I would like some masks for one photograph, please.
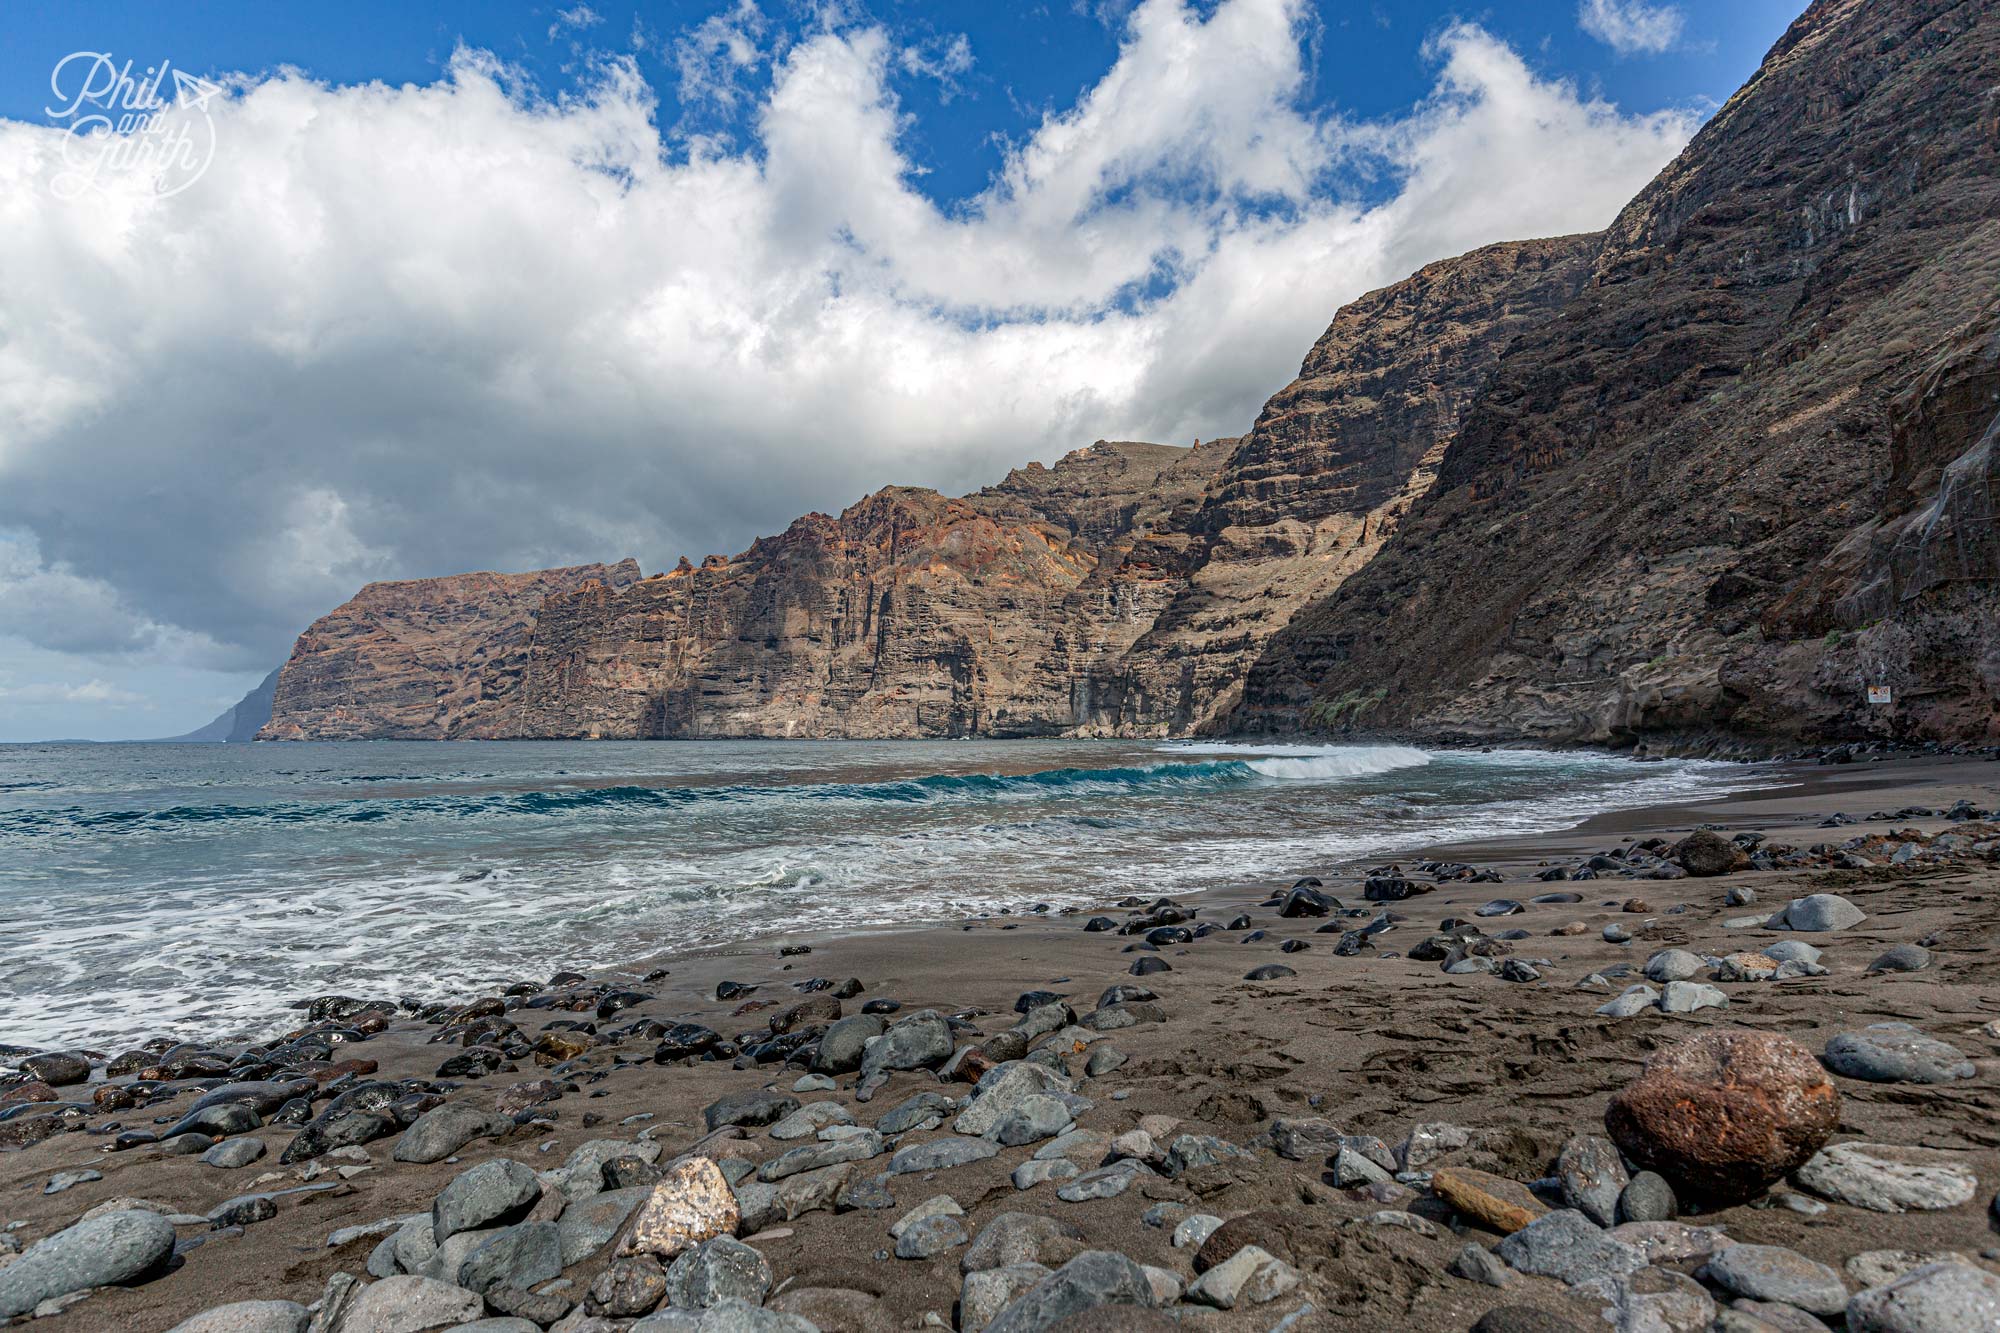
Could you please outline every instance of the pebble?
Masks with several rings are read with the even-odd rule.
[[[690,1157],[673,1164],[664,1180],[652,1188],[620,1249],[623,1254],[646,1253],[669,1259],[713,1236],[734,1234],[742,1217],[732,1189],[714,1160],[704,1157]]]
[[[1263,1304],[1275,1299],[1297,1286],[1300,1279],[1296,1270],[1258,1246],[1246,1245],[1220,1264],[1211,1267],[1186,1288],[1186,1298],[1191,1302],[1224,1310],[1234,1309],[1238,1304]]]
[[[433,1233],[439,1246],[456,1233],[506,1225],[524,1217],[542,1193],[533,1171],[519,1163],[501,1158],[478,1165],[458,1175],[441,1190],[432,1207]]]
[[[58,1172],[52,1175],[48,1180],[42,1192],[45,1196],[62,1193],[77,1185],[102,1180],[102,1173],[91,1168]]]
[[[923,1144],[911,1145],[901,1148],[891,1157],[887,1170],[890,1175],[949,1169],[997,1155],[1000,1146],[988,1140],[953,1136]]]
[[[1047,1160],[1032,1160],[1021,1164],[1015,1168],[1010,1177],[1012,1183],[1017,1190],[1026,1190],[1052,1180],[1058,1181],[1071,1179],[1080,1174],[1080,1169],[1075,1163],[1061,1159]]]
[[[959,1215],[932,1215],[915,1222],[898,1237],[894,1252],[897,1258],[907,1260],[929,1259],[948,1250],[966,1244],[969,1239]]]
[[[266,1154],[266,1146],[261,1140],[251,1137],[239,1137],[219,1142],[202,1154],[201,1161],[209,1166],[221,1169],[239,1169],[254,1163]]]
[[[1884,1083],[1943,1083],[1975,1077],[1976,1069],[1964,1053],[1947,1043],[1928,1036],[1906,1023],[1879,1023],[1857,1031],[1838,1033],[1826,1043],[1823,1061],[1834,1072],[1851,1078]]]
[[[1715,987],[1691,981],[1673,981],[1664,986],[1658,1005],[1662,1012],[1677,1014],[1691,1013],[1705,1008],[1726,1007],[1730,1002],[1727,996]]]
[[[563,1268],[560,1237],[556,1223],[536,1220],[494,1230],[464,1257],[453,1276],[459,1285],[482,1294],[502,1288],[527,1290],[560,1276]]]
[[[1497,1288],[1503,1287],[1515,1280],[1512,1271],[1495,1255],[1481,1244],[1467,1243],[1450,1264],[1448,1271],[1461,1278]]]
[[[1217,1228],[1223,1224],[1223,1219],[1207,1214],[1195,1213],[1181,1219],[1175,1226],[1171,1234],[1171,1244],[1176,1248],[1200,1247]]]
[[[1678,1202],[1670,1184],[1663,1177],[1652,1171],[1640,1171],[1633,1175],[1619,1197],[1618,1208],[1619,1221],[1626,1223],[1668,1221],[1678,1216]]]
[[[1624,1019],[1634,1017],[1643,1012],[1657,1008],[1660,993],[1648,985],[1634,984],[1610,1001],[1594,1010],[1597,1015],[1618,1019]]]
[[[1115,1197],[1124,1193],[1138,1178],[1155,1174],[1144,1163],[1134,1159],[1125,1159],[1095,1170],[1085,1172],[1060,1186],[1056,1196],[1063,1201],[1075,1203],[1089,1200]]]
[[[401,1275],[382,1279],[361,1289],[340,1319],[340,1328],[367,1329],[374,1333],[412,1333],[416,1330],[446,1328],[480,1319],[485,1309],[480,1296],[456,1285],[421,1276]]]
[[[1667,949],[1654,954],[1646,961],[1643,971],[1649,980],[1662,983],[1687,980],[1699,975],[1706,969],[1706,964],[1700,956],[1685,950]]]
[[[824,1101],[803,1105],[772,1125],[769,1132],[773,1139],[784,1141],[811,1137],[832,1126],[852,1125],[853,1115],[838,1102]]]
[[[727,1126],[757,1127],[771,1125],[784,1119],[801,1108],[799,1100],[789,1094],[763,1090],[756,1090],[727,1095],[708,1105],[703,1112],[706,1128],[711,1131]]]
[[[682,1309],[710,1309],[727,1301],[740,1301],[753,1307],[762,1304],[773,1282],[773,1272],[760,1251],[727,1235],[707,1239],[678,1257],[666,1272],[666,1298],[672,1306]]]
[[[1050,1268],[1038,1263],[1027,1263],[984,1269],[966,1273],[961,1284],[959,1300],[961,1328],[971,1330],[984,1329],[1001,1310],[1025,1294],[1051,1273]]]
[[[1109,1251],[1086,1251],[1075,1256],[1003,1309],[987,1328],[987,1333],[1039,1333],[1077,1314],[1110,1306],[1150,1307],[1152,1288],[1140,1266],[1124,1255]]]
[[[1619,1199],[1629,1180],[1616,1148],[1609,1140],[1595,1136],[1575,1136],[1566,1143],[1558,1156],[1556,1171],[1564,1204],[1583,1213],[1602,1228],[1616,1224]]]
[[[1952,1251],[1923,1252],[1903,1250],[1876,1250],[1863,1252],[1849,1257],[1844,1266],[1847,1275],[1863,1288],[1885,1285],[1919,1268],[1936,1263],[1955,1263],[1973,1264],[1973,1260],[1965,1254]]]

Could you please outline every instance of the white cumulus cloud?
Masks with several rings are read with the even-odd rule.
[[[1673,4],[1652,5],[1642,0],[1582,0],[1578,12],[1578,24],[1584,32],[1610,46],[1621,55],[1661,53],[1669,49],[1679,40],[1685,24],[1683,12]]]

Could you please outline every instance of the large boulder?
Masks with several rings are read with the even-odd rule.
[[[1838,1095],[1815,1057],[1795,1041],[1775,1033],[1725,1029],[1701,1033],[1654,1053],[1637,1079],[1613,1096],[1604,1118],[1610,1137],[1628,1158],[1668,1179],[1680,1197],[1719,1203],[1739,1202],[1754,1197],[1808,1160],[1823,1146],[1839,1121]]]
[[[1813,933],[1820,933],[1847,929],[1866,919],[1866,914],[1848,899],[1835,894],[1815,894],[1789,901],[1786,907],[1770,917],[1766,923],[1768,928]]]
[[[882,1072],[937,1067],[952,1055],[953,1042],[949,1025],[943,1017],[933,1010],[921,1010],[902,1019],[887,1028],[882,1035],[866,1041],[860,1068],[864,1078]]]
[[[1735,844],[1714,831],[1702,829],[1690,834],[1671,849],[1670,857],[1692,876],[1711,877],[1728,874],[1737,867],[1741,853]]]

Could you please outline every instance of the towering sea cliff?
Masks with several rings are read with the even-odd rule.
[[[507,713],[526,660],[528,645],[540,606],[550,595],[588,584],[615,588],[639,578],[639,566],[629,560],[610,566],[595,564],[518,574],[472,573],[443,578],[371,584],[302,633],[277,679],[270,720],[258,734],[263,740],[444,739],[477,732],[486,719]]]
[[[1820,0],[1793,25],[1755,76],[1611,226],[1582,293],[1508,349],[1440,465],[1438,479],[1379,558],[1279,634],[1250,674],[1241,723],[1269,728],[1349,726],[1619,743],[1659,736],[1732,733],[1776,741],[1879,734],[1952,740],[1994,739],[2000,664],[1992,478],[2000,371],[2000,8],[1970,0]],[[1869,704],[1869,686],[1888,687],[1892,704]]]

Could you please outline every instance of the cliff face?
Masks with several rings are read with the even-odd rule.
[[[2000,295],[2000,9],[1970,0],[1820,0],[1793,25],[1757,74],[1612,225],[1581,293],[1507,349],[1442,459],[1436,484],[1373,563],[1278,634],[1250,674],[1239,724],[1263,728],[1359,726],[1624,743],[1655,735],[1728,731],[1772,738],[1882,734],[1991,739],[2000,671],[1992,507]],[[1893,706],[1867,704],[1868,685],[1894,689]]]
[[[885,488],[836,517],[809,515],[733,559],[713,558],[619,589],[585,588],[542,607],[514,734],[593,737],[788,736],[878,737],[1051,734],[1067,725],[1068,691],[1045,670],[1090,635],[1127,644],[1146,624],[1131,603],[1109,602],[1095,622],[1079,616],[1070,598],[1100,566],[1122,562],[1138,536],[1198,495],[1222,451],[1103,441],[1046,468],[1019,469],[999,485],[957,500],[916,488]]]
[[[529,636],[539,608],[550,595],[593,583],[608,588],[632,583],[641,573],[634,561],[611,566],[596,564],[516,574],[474,573],[442,578],[370,584],[302,634],[277,678],[270,719],[256,735],[263,740],[346,739],[438,739],[507,733],[505,722],[525,662]]]
[[[1131,560],[1094,581],[1116,589],[1137,569],[1166,601],[1128,652],[1081,668],[1061,664],[1086,684],[1072,725],[1097,734],[1174,734],[1221,729],[1240,696],[1244,675],[1264,646],[1303,607],[1327,595],[1376,555],[1414,501],[1431,487],[1441,455],[1459,428],[1461,414],[1514,337],[1546,320],[1581,288],[1600,238],[1588,235],[1500,244],[1438,263],[1344,307],[1308,355],[1297,379],[1270,400],[1209,485],[1199,504],[1180,510],[1165,528],[1137,545]]]

